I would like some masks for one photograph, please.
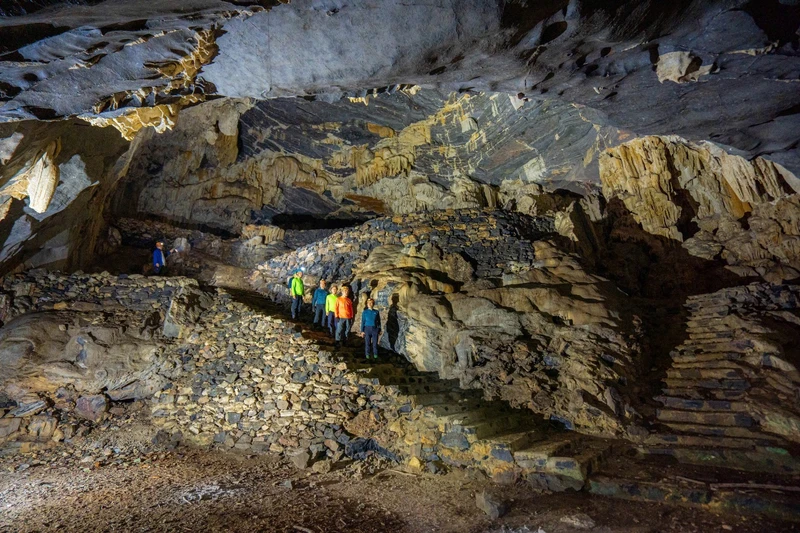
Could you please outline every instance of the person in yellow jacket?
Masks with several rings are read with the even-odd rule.
[[[303,274],[302,270],[297,270],[291,280],[290,287],[290,295],[292,299],[291,312],[292,319],[296,319],[299,317],[305,291],[302,278]]]
[[[338,297],[337,291],[337,287],[335,284],[330,286],[330,290],[325,300],[325,315],[327,323],[322,325],[327,325],[331,336],[334,337],[335,335],[336,322],[335,309],[336,301]]]
[[[337,321],[335,342],[337,346],[346,343],[355,316],[353,302],[350,296],[350,287],[345,284],[342,288],[342,296],[336,299],[335,310],[335,314]]]

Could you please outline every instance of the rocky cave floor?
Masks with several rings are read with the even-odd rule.
[[[82,445],[22,455],[5,456],[0,461],[0,532],[78,531],[83,532],[130,531],[321,532],[451,532],[564,533],[581,531],[626,533],[735,531],[740,532],[799,531],[799,525],[728,513],[721,515],[706,510],[617,500],[577,493],[549,494],[532,490],[524,484],[502,487],[501,494],[509,513],[493,521],[476,506],[476,493],[499,490],[483,476],[458,469],[442,475],[404,473],[374,455],[363,462],[341,462],[330,471],[298,470],[289,462],[272,455],[253,456],[231,452],[205,451],[181,447],[171,450],[149,445],[150,428],[137,424],[135,420],[123,429],[100,431]]]
[[[583,492],[551,492],[538,490],[523,480],[500,486],[478,470],[453,467],[435,474],[411,470],[371,451],[365,460],[355,461],[342,457],[299,467],[280,454],[196,447],[182,442],[170,442],[170,436],[152,423],[150,400],[113,402],[108,417],[97,424],[83,424],[69,443],[10,442],[0,448],[0,532],[87,531],[194,531],[379,532],[452,532],[563,533],[580,531],[615,532],[800,531],[800,523],[779,521],[755,514],[742,514],[710,504],[684,506],[609,498]],[[773,497],[791,505],[799,477],[786,475],[779,480],[769,474],[684,465],[668,458],[644,460],[622,447],[605,460],[600,476],[643,480],[642,489],[648,481],[682,487],[684,495],[712,484],[745,486],[742,495],[752,494],[756,505]],[[261,295],[229,289],[250,312],[264,313],[308,340],[331,350],[326,336],[309,328],[307,315],[301,323],[288,321],[288,308],[269,303]],[[104,276],[139,273],[149,258],[149,250],[126,245],[111,256],[102,257],[88,270]],[[508,507],[505,515],[493,520],[475,500],[482,493]],[[206,255],[195,251],[183,258],[178,269],[191,271],[191,264],[215,265]],[[357,340],[346,349],[332,355],[337,361],[348,361],[360,351],[362,341]],[[674,502],[675,495],[667,492],[653,500]],[[767,489],[776,483],[788,487],[789,493]],[[174,279],[146,277],[140,281],[169,282]],[[383,352],[382,363],[398,364],[393,359]],[[195,275],[204,287],[208,280]],[[246,322],[244,313],[236,322]]]
[[[279,455],[204,448],[173,442],[152,423],[148,401],[116,402],[103,422],[86,425],[71,442],[38,447],[31,443],[6,443],[0,450],[0,532],[220,531],[319,532],[470,532],[527,533],[612,532],[616,533],[737,531],[742,533],[800,531],[800,524],[733,512],[617,499],[571,491],[555,493],[534,489],[525,481],[499,486],[478,470],[454,468],[436,473],[412,472],[372,451],[362,460],[323,461],[301,468]],[[691,489],[694,483],[715,482],[769,483],[769,476],[683,465],[667,460],[660,465],[621,455],[607,461],[603,474],[630,475],[637,470],[656,469],[656,474]],[[493,504],[483,506],[476,501],[481,493],[505,507],[499,519],[488,516]],[[317,335],[303,323],[296,323],[306,334]],[[133,255],[126,258],[138,264]]]

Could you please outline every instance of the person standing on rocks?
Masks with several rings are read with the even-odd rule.
[[[166,258],[172,253],[176,252],[175,248],[169,251],[165,251],[163,248],[164,244],[161,240],[156,243],[156,248],[153,252],[153,269],[155,274],[158,275],[165,273],[166,269]]]
[[[378,340],[380,336],[381,328],[381,322],[379,312],[374,309],[374,300],[370,297],[367,301],[367,308],[363,310],[361,324],[361,335],[365,340],[365,358],[369,360],[371,351],[373,356],[377,361],[378,355]]]
[[[342,291],[342,296],[336,299],[335,316],[337,321],[335,342],[337,347],[346,343],[352,324],[354,316],[354,311],[353,302],[350,296],[350,287],[343,284]]]
[[[328,297],[328,292],[326,288],[326,280],[322,279],[320,282],[319,286],[314,292],[312,299],[313,325],[323,327],[327,314],[325,310],[327,295]]]
[[[298,269],[291,280],[290,285],[290,295],[292,299],[291,312],[292,319],[298,319],[300,314],[304,293],[304,284],[302,279],[303,273],[302,269]]]
[[[336,327],[336,320],[335,311],[336,301],[338,297],[337,294],[337,285],[331,285],[330,293],[327,296],[325,302],[325,313],[327,321],[327,326],[332,337],[335,337]]]

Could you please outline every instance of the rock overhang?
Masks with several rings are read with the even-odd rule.
[[[641,134],[677,134],[692,140],[709,140],[749,155],[767,155],[791,170],[797,171],[798,77],[800,66],[796,34],[797,6],[776,2],[763,6],[737,1],[659,3],[566,1],[537,3],[456,0],[434,3],[384,2],[380,4],[300,1],[275,6],[199,0],[190,4],[107,2],[102,5],[56,5],[34,13],[0,20],[0,30],[10,35],[0,68],[1,120],[48,119],[79,115],[100,121],[143,113],[144,108],[174,106],[139,120],[145,127],[184,106],[218,96],[264,99],[282,96],[312,96],[330,101],[404,83],[459,91],[496,91],[575,104],[595,110],[604,124]]]

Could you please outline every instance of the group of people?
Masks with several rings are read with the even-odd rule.
[[[335,339],[336,347],[340,346],[348,340],[355,316],[355,312],[351,289],[347,284],[339,286],[332,284],[328,290],[326,280],[320,280],[319,287],[314,290],[311,303],[313,316],[313,325],[317,327],[326,328]],[[374,307],[375,301],[370,297],[366,303],[366,308],[362,311],[360,336],[365,339],[365,357],[377,359],[378,355],[378,342],[381,331],[381,321],[379,312]],[[294,320],[299,319],[305,293],[302,270],[297,270],[289,281],[289,288],[292,301],[291,308],[291,315]]]

